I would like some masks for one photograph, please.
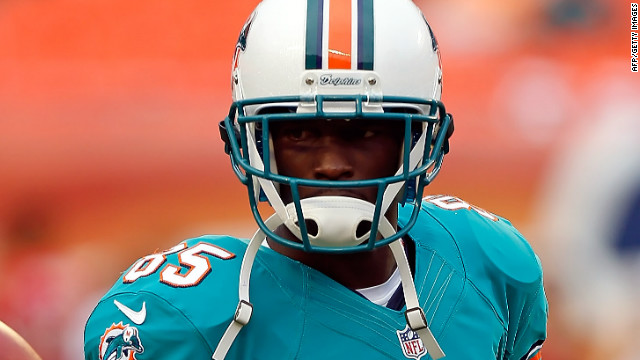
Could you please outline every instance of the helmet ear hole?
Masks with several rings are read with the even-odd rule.
[[[311,219],[305,219],[305,223],[308,235],[314,237],[318,235],[318,226],[317,222]],[[296,225],[299,226],[299,224],[296,220]]]
[[[317,236],[319,232],[318,227],[318,225],[316,221],[310,219],[306,219],[305,222],[305,224],[307,228],[307,233],[312,236]]]
[[[359,238],[365,235],[370,231],[372,226],[372,222],[367,220],[364,220],[359,223],[356,229],[356,238]]]

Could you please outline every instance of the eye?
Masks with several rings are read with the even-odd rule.
[[[299,142],[312,140],[313,138],[317,136],[317,131],[313,127],[298,125],[300,124],[282,124],[274,127],[274,136],[282,139],[294,142]]]
[[[371,129],[365,129],[362,134],[362,138],[371,138],[377,135],[377,132]]]
[[[352,140],[366,139],[370,139],[375,137],[379,135],[381,130],[377,127],[373,126],[353,126],[345,129],[345,137]]]
[[[312,135],[312,132],[308,130],[301,127],[292,127],[288,129],[285,129],[284,136],[290,140],[295,141],[301,141],[309,139]]]

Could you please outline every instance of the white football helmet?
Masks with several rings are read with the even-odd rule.
[[[422,190],[438,173],[444,155],[448,150],[448,138],[453,130],[452,121],[441,102],[442,74],[438,45],[429,26],[420,11],[411,1],[381,0],[270,0],[260,3],[245,24],[238,40],[232,66],[232,92],[234,102],[221,128],[236,174],[249,189],[250,204],[258,225],[271,239],[306,251],[345,252],[365,250],[388,244],[406,234],[415,220],[422,195]],[[269,124],[273,121],[288,119],[304,120],[323,119],[392,119],[406,123],[404,150],[395,176],[357,181],[325,181],[285,177],[278,174],[269,133]],[[286,205],[279,194],[280,184],[292,187],[377,187],[381,190],[375,204],[348,197],[295,198]],[[416,213],[409,225],[390,236],[378,236],[387,219],[383,216],[396,198],[403,204],[413,203]],[[291,241],[275,234],[258,210],[257,202],[268,200],[277,216],[301,242]],[[363,233],[356,230],[363,221],[371,231]],[[311,234],[307,231],[308,221],[316,223]]]

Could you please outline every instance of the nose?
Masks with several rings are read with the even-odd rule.
[[[337,141],[333,140],[328,140],[316,153],[316,159],[314,169],[314,177],[318,180],[346,180],[351,179],[354,175],[354,168],[350,158],[348,148],[343,145],[337,144]]]

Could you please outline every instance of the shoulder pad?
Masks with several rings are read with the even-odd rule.
[[[501,308],[505,306],[505,295],[514,290],[520,293],[534,293],[539,291],[542,285],[542,269],[538,258],[529,244],[508,220],[481,209],[453,196],[434,195],[424,198],[417,222],[409,233],[416,245],[430,250],[442,257],[449,264],[464,273],[465,278],[489,301],[496,307]],[[400,208],[399,225],[407,222],[413,208],[405,206]]]

